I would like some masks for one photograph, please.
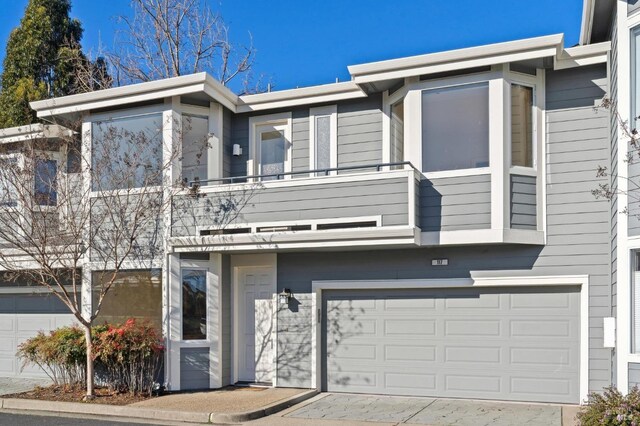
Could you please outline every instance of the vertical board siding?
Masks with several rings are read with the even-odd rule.
[[[597,391],[610,384],[611,372],[611,350],[603,347],[602,317],[609,316],[611,311],[611,271],[610,206],[608,201],[595,198],[590,191],[608,180],[595,177],[598,164],[609,164],[610,158],[608,111],[594,111],[593,106],[603,95],[606,88],[606,69],[604,65],[598,65],[559,71],[547,71],[547,154],[545,159],[547,167],[547,242],[546,246],[498,245],[459,247],[446,247],[372,251],[285,253],[278,253],[278,291],[289,287],[297,297],[311,292],[311,282],[317,280],[370,280],[468,278],[473,270],[474,276],[494,276],[589,275],[589,311],[580,314],[589,316],[589,390]],[[310,324],[310,313],[302,311],[296,313],[298,324]],[[449,258],[449,266],[445,267],[431,265],[432,258]],[[575,150],[575,146],[589,146],[583,150]],[[468,203],[473,198],[465,192]],[[310,361],[306,368],[311,369]]]
[[[311,295],[307,294],[294,295],[294,296],[287,306],[280,306],[277,313],[277,330],[278,334],[277,351],[277,382],[279,387],[288,387],[311,388],[311,372],[308,367],[311,363],[311,333],[313,325],[311,321]]]
[[[511,204],[510,208],[511,214],[510,224],[512,229],[524,229],[537,230],[537,204],[536,177],[532,176],[510,175],[510,194]]]
[[[432,231],[444,231],[474,229],[491,229],[491,186],[490,182],[491,176],[487,174],[475,176],[432,179],[434,180],[423,179],[420,183],[419,200],[420,227],[423,232]]]
[[[209,374],[209,348],[180,348],[180,386],[181,390],[198,389],[207,389],[210,387]]]

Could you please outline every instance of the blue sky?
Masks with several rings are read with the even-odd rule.
[[[565,46],[576,45],[579,36],[582,0],[541,0],[525,1],[503,0],[398,0],[392,1],[370,0],[326,0],[315,2],[275,0],[209,0],[211,7],[218,10],[230,26],[232,40],[246,42],[250,31],[258,51],[255,72],[270,75],[276,89],[286,89],[349,79],[347,65],[551,34],[565,33]],[[129,13],[129,0],[72,0],[72,15],[82,21],[85,31],[83,46],[96,52],[99,39],[106,48],[112,46],[116,27],[114,16]],[[4,48],[9,32],[18,24],[28,0],[0,0],[2,11],[0,15],[0,61],[4,56]]]

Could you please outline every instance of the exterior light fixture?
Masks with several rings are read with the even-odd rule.
[[[290,289],[284,288],[278,295],[278,299],[280,304],[283,305],[288,304],[290,300],[292,297],[292,293]]]
[[[234,144],[233,146],[232,153],[234,154],[232,155],[237,157],[242,155],[242,149],[240,145],[238,144]]]

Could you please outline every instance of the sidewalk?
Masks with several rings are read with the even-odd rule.
[[[232,388],[231,389],[168,395],[125,406],[119,406],[84,403],[58,402],[26,399],[0,399],[0,410],[103,416],[162,421],[196,423],[237,423],[261,418],[283,410],[316,395],[318,391],[303,389],[271,388],[266,389]]]

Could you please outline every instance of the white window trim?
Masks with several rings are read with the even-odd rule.
[[[259,156],[260,152],[257,137],[257,127],[264,125],[285,125],[285,151],[284,172],[287,173],[291,172],[292,140],[292,112],[281,113],[251,117],[249,119],[249,159],[247,162],[247,175],[255,175],[259,174],[259,165],[260,167]],[[290,180],[290,175],[283,177]]]
[[[322,382],[322,324],[324,320],[321,316],[322,309],[323,291],[335,289],[360,289],[364,290],[381,289],[472,288],[526,286],[580,286],[580,346],[579,389],[580,405],[587,400],[589,388],[589,275],[543,276],[483,277],[473,277],[473,270],[471,278],[435,279],[368,280],[320,281],[312,281],[311,306],[312,317],[311,354],[311,385],[320,391]]]
[[[330,168],[336,168],[338,164],[337,145],[337,105],[331,105],[322,107],[312,108],[309,111],[309,166],[310,170],[318,169],[316,162],[317,147],[316,138],[316,118],[329,116],[330,120]],[[330,173],[335,175],[335,172]]]

